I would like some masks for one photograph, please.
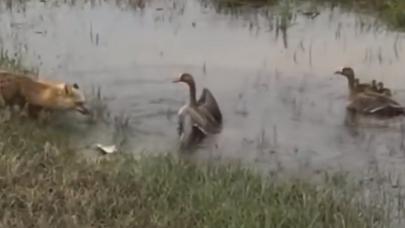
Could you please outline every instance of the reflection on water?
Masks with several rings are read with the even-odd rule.
[[[171,80],[182,72],[191,72],[196,79],[198,93],[206,86],[214,93],[222,109],[225,120],[224,131],[206,148],[198,151],[193,156],[204,159],[241,159],[248,162],[254,162],[255,166],[272,170],[280,169],[301,172],[342,167],[349,170],[362,171],[377,162],[379,169],[398,167],[404,162],[403,136],[398,121],[387,126],[362,128],[355,138],[343,124],[348,82],[332,73],[346,64],[352,66],[362,81],[383,80],[385,85],[394,91],[394,95],[401,103],[405,103],[403,68],[404,58],[402,54],[404,34],[385,31],[366,16],[349,14],[337,9],[323,9],[317,17],[311,18],[301,14],[295,14],[286,21],[275,11],[258,14],[243,14],[237,17],[233,14],[222,14],[202,6],[198,1],[154,1],[141,7],[128,8],[121,4],[117,6],[114,1],[105,2],[89,1],[79,4],[57,4],[30,1],[22,6],[5,7],[3,1],[0,16],[0,43],[3,48],[23,53],[27,64],[39,66],[41,74],[53,79],[63,79],[77,82],[89,89],[94,85],[100,85],[105,96],[112,98],[109,105],[114,114],[124,113],[130,116],[132,133],[127,142],[132,151],[154,152],[170,150],[177,147],[176,122],[176,111],[186,101],[188,93],[187,87],[172,84]],[[108,138],[107,129],[94,131],[94,137]]]

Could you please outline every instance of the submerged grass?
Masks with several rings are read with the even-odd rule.
[[[38,69],[31,67],[32,68],[27,67],[23,64],[21,56],[17,53],[11,53],[7,50],[0,48],[0,70],[5,70],[9,71],[25,73],[36,74],[38,73]]]

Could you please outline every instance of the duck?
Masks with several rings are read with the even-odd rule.
[[[377,91],[382,94],[386,94],[384,95],[391,97],[392,95],[391,90],[387,88],[384,88],[384,86],[383,82],[379,82],[378,84]]]
[[[365,83],[361,84],[359,81],[359,79],[356,79],[355,76],[354,70],[350,67],[343,67],[341,70],[335,71],[335,75],[336,74],[346,77],[348,81],[348,85],[350,96],[354,95],[361,92],[368,91],[372,91],[373,86],[371,84]]]
[[[405,115],[405,108],[396,101],[389,97],[384,94],[374,93],[376,92],[371,92],[365,91],[367,92],[362,92],[355,95],[350,98],[351,103],[347,106],[347,110],[353,113],[357,113],[359,114],[373,116],[381,118],[388,118],[403,115]]]
[[[350,94],[349,98],[350,102],[346,108],[350,113],[355,114],[359,114],[378,117],[383,118],[395,117],[396,116],[405,115],[405,108],[396,101],[390,97],[384,94],[379,93],[368,89],[362,90],[358,88],[355,88],[355,83],[354,72],[352,68],[348,67],[344,67],[341,71],[336,71],[335,74],[340,74],[348,78]]]
[[[222,131],[223,119],[222,113],[214,96],[210,90],[204,87],[198,101],[196,98],[196,84],[193,77],[190,73],[181,73],[177,79],[173,80],[173,83],[185,83],[189,89],[189,102],[183,106],[178,111],[178,127],[177,129],[182,147],[186,147],[199,142],[208,135],[218,134]]]

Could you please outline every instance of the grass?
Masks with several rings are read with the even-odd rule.
[[[397,29],[405,29],[405,1],[401,0],[306,0],[305,2],[320,4],[324,4],[325,3],[334,5],[338,5],[347,9],[351,10],[353,9],[357,11],[366,11],[375,14],[389,25]],[[247,6],[257,7],[264,6],[270,6],[288,2],[293,3],[299,4],[305,1],[297,0],[289,0],[285,1],[281,0],[202,0],[200,1],[214,3],[217,7],[217,8],[222,10],[225,8],[235,8]]]
[[[211,0],[215,2],[224,7],[232,7],[249,6],[259,6],[276,4],[279,1],[277,0]]]
[[[66,144],[62,133],[47,127],[38,127],[36,123],[14,119],[0,125],[1,150],[0,163],[0,194],[1,200],[0,227],[174,227],[357,227],[385,227],[387,216],[385,211],[380,208],[378,199],[368,203],[353,196],[362,191],[346,183],[344,177],[330,178],[319,185],[299,180],[273,181],[236,165],[196,165],[170,155],[165,155],[154,157],[143,157],[137,160],[125,155],[118,155],[93,162],[82,159]]]
[[[322,2],[337,3],[347,8],[358,10],[363,10],[376,13],[381,19],[385,21],[390,25],[396,28],[405,29],[405,1],[401,0],[342,0],[338,1],[328,0],[313,0],[317,2]]]
[[[383,189],[368,201],[362,196],[366,188],[352,182],[346,177],[338,175],[327,176],[319,183],[296,179],[282,180],[263,176],[237,165],[194,164],[173,155],[143,156],[137,159],[124,153],[104,157],[94,154],[97,160],[87,160],[81,155],[79,150],[72,147],[66,134],[57,128],[20,118],[12,118],[0,124],[0,223],[0,227],[163,227],[287,227],[337,227],[389,227],[390,213],[387,209],[386,196]],[[13,65],[8,58],[3,56],[0,62]],[[377,197],[381,192],[384,197]]]

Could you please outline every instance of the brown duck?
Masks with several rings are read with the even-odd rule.
[[[216,100],[211,92],[206,88],[204,88],[201,95],[197,101],[196,96],[196,87],[195,82],[191,74],[187,73],[182,73],[179,78],[173,81],[175,83],[182,82],[187,84],[189,88],[189,102],[178,110],[178,115],[179,119],[178,126],[178,132],[182,146],[188,146],[202,139],[209,134],[217,134],[221,132],[223,119],[222,118],[222,114]]]
[[[354,70],[352,68],[348,67],[344,67],[342,70],[338,71],[335,72],[335,74],[341,75],[347,78],[348,82],[348,86],[350,94],[351,95],[353,95],[360,92],[368,91],[372,91],[373,89],[373,85],[371,84],[365,83],[361,84],[358,79],[355,78]]]
[[[367,89],[362,91],[361,89],[355,88],[354,77],[354,72],[350,67],[345,67],[340,71],[336,71],[335,74],[340,74],[347,77],[349,82],[350,98],[351,103],[347,106],[347,110],[352,113],[356,113],[366,115],[370,115],[378,117],[392,117],[405,114],[405,108],[396,101],[389,97],[384,94],[377,93]]]

